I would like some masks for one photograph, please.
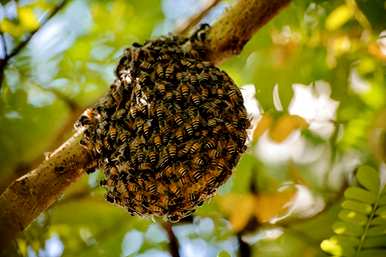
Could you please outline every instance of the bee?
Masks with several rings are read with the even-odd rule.
[[[143,129],[143,133],[146,138],[148,138],[150,134],[151,127],[151,123],[152,122],[148,121],[144,124]]]
[[[201,72],[198,76],[199,83],[200,82],[204,82],[209,80],[209,74],[205,72]]]
[[[141,131],[143,130],[144,122],[143,120],[139,119],[140,120],[136,120],[135,125],[135,127],[137,131]]]
[[[156,111],[157,118],[162,121],[164,118],[164,110],[163,106],[157,106]]]
[[[181,151],[180,154],[181,152],[181,156],[186,155],[190,152],[191,147],[193,143],[190,141],[186,143],[184,147]]]
[[[162,53],[164,54],[162,54],[157,58],[162,61],[169,60],[170,58],[168,54]]]
[[[184,121],[183,120],[181,116],[182,115],[176,114],[174,116],[174,120],[177,125],[180,126],[182,125]]]
[[[186,97],[189,95],[189,86],[186,84],[181,84],[179,88],[180,91],[183,96]]]
[[[231,103],[234,104],[238,103],[240,99],[238,95],[236,90],[231,90],[228,92],[228,96]]]
[[[180,92],[176,90],[177,91],[174,91],[175,98],[177,102],[181,102],[182,101],[182,97]]]
[[[240,133],[239,136],[239,142],[243,144],[245,143],[246,139],[246,133]]]
[[[201,95],[202,99],[207,99],[209,94],[209,92],[207,88],[202,88],[201,91]]]
[[[184,73],[182,72],[177,72],[176,74],[176,78],[179,82],[180,81],[184,78]]]
[[[179,179],[180,184],[184,185],[188,184],[189,180],[188,182],[188,176],[180,176]]]
[[[231,154],[234,154],[236,150],[234,145],[233,142],[228,142],[226,146],[226,150]]]
[[[199,157],[201,156],[195,156],[192,161],[193,165],[197,166],[201,166],[205,163],[204,162],[202,158]]]
[[[220,157],[221,153],[216,149],[212,149],[208,151],[208,154],[209,158],[214,159],[218,159],[216,158]]]
[[[142,61],[139,66],[140,68],[146,70],[150,70],[151,66],[151,64],[150,63],[146,61]]]
[[[105,197],[107,201],[111,203],[115,203],[115,199],[114,195],[110,192],[108,192]]]
[[[181,193],[181,188],[179,187],[175,184],[171,184],[169,188],[170,192],[175,195],[180,195]]]
[[[157,160],[157,153],[155,152],[150,152],[149,155],[149,159],[151,163],[155,163]]]
[[[197,182],[202,176],[202,172],[201,174],[200,170],[194,170],[192,174],[192,178],[193,182]]]
[[[224,159],[217,159],[215,163],[218,170],[221,171],[225,170],[226,168],[226,164]]]
[[[190,77],[190,81],[192,84],[196,84],[198,80],[197,81],[197,76],[193,74],[191,74]]]
[[[160,135],[155,135],[153,139],[153,141],[156,147],[160,147],[161,145],[161,139]]]
[[[223,88],[217,88],[216,92],[218,97],[219,98],[223,98],[224,94],[224,92]]]
[[[145,155],[143,151],[138,151],[137,154],[136,159],[138,163],[142,163],[144,161],[145,157]]]
[[[166,67],[165,72],[165,77],[167,78],[171,78],[173,74],[174,70],[174,65],[170,64]]]
[[[117,129],[114,127],[110,127],[109,131],[109,135],[112,140],[115,140],[117,135]]]
[[[176,170],[176,171],[180,176],[184,176],[186,175],[188,171],[186,167],[183,166],[185,165],[180,165]]]
[[[184,133],[182,129],[180,128],[178,128],[175,134],[176,137],[178,141],[183,141],[184,137]]]
[[[199,195],[195,192],[191,192],[190,194],[189,192],[189,199],[191,202],[195,202],[199,199]]]
[[[219,135],[220,131],[221,133],[222,127],[223,126],[216,126],[212,131],[213,134],[215,135]]]
[[[227,130],[231,133],[233,133],[237,132],[237,131],[234,126],[230,123],[229,122],[225,122],[225,126]]]
[[[95,144],[95,150],[98,154],[102,154],[103,150],[103,145],[101,143],[97,142]]]
[[[213,119],[209,119],[207,123],[208,126],[210,127],[214,127],[217,123],[217,122],[216,118],[211,118]]]
[[[192,95],[191,98],[192,102],[196,105],[199,105],[200,103],[200,97],[199,96],[195,94],[196,95]]]
[[[141,171],[150,171],[152,166],[151,165],[150,163],[141,163],[138,165],[138,169]]]
[[[106,149],[110,151],[112,150],[112,147],[107,137],[105,137],[103,141],[104,143],[103,144]]]
[[[143,196],[142,192],[138,192],[140,191],[136,192],[134,199],[138,202],[142,202],[143,200]],[[139,208],[139,209],[135,211],[139,214],[143,213],[143,212],[142,208]]]
[[[166,91],[166,89],[165,84],[157,82],[156,85],[156,90],[162,95],[164,95]]]
[[[114,166],[112,166],[109,170],[110,177],[111,176],[117,176],[118,174],[118,169]]]
[[[207,187],[210,188],[215,188],[217,185],[217,177],[210,177],[208,181],[207,182]]]
[[[173,93],[170,91],[166,92],[166,93],[164,97],[165,100],[167,101],[171,101],[173,98]]]
[[[201,145],[199,142],[195,142],[195,144],[194,142],[190,149],[190,153],[194,153],[198,151],[199,149],[200,151]]]
[[[191,121],[193,129],[196,130],[198,129],[200,124],[200,120],[199,117],[195,117],[192,119],[192,123]]]
[[[184,66],[189,67],[189,68],[193,66],[194,64],[183,58],[182,60],[181,58],[181,64]]]
[[[191,124],[187,123],[186,125],[185,123],[185,129],[188,135],[191,136],[193,135],[193,129]]]
[[[165,177],[169,177],[173,175],[174,173],[174,168],[170,166],[168,166],[167,168],[166,166],[166,170],[165,168],[162,173],[163,173],[162,176]]]
[[[163,155],[160,161],[160,168],[163,168],[169,163],[170,159],[170,155],[166,153],[166,154]]]
[[[137,185],[133,183],[127,183],[126,185],[126,189],[130,192],[135,192],[139,190],[137,189],[139,189]]]
[[[177,149],[176,145],[170,145],[168,149],[169,154],[171,158],[174,158],[176,155]]]
[[[161,64],[158,64],[155,69],[155,72],[158,77],[162,77],[164,76],[164,72],[163,68]]]
[[[135,119],[135,118],[139,116],[141,111],[140,112],[140,107],[139,109],[138,105],[134,106],[133,105],[130,109],[130,113],[131,117]]]
[[[150,184],[149,188],[148,186],[148,191],[153,194],[156,194],[157,192],[157,188],[156,184]]]

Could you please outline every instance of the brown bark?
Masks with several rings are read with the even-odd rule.
[[[76,134],[55,151],[49,158],[42,163],[39,167],[13,182],[0,196],[0,249],[16,238],[18,234],[22,231],[41,213],[57,200],[67,187],[84,174],[84,170],[88,165],[91,160],[86,151],[78,144],[82,134]],[[218,62],[232,55],[240,53],[243,47],[253,34],[278,12],[280,9],[288,4],[291,0],[273,0],[269,1],[259,0],[240,0],[221,17],[213,26],[209,34],[209,42],[208,46],[210,54],[210,60],[214,62]]]

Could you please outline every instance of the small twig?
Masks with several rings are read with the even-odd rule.
[[[162,224],[167,233],[169,240],[169,250],[172,257],[180,257],[179,250],[179,243],[177,238],[173,231],[172,226],[173,225],[169,222],[166,222]]]
[[[6,42],[3,31],[0,31],[0,37],[4,55],[3,59],[2,57],[3,60],[7,58],[8,54],[7,56],[7,49]]]
[[[200,22],[221,0],[210,0],[206,2],[206,3],[200,11],[181,24],[176,28],[175,33],[178,34],[183,35],[190,31],[190,29]]]
[[[15,47],[7,57],[6,59],[5,57],[6,62],[10,59],[12,58],[20,52],[30,41],[37,32],[52,18],[67,4],[68,0],[62,0],[59,4],[54,7],[51,11],[41,22],[39,27],[29,33],[26,38]]]

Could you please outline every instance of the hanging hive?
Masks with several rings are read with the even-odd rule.
[[[204,44],[208,25],[202,27],[189,38],[167,36],[146,42],[142,45],[135,43],[125,51],[116,69],[116,78],[107,94],[101,100],[82,115],[76,124],[76,128],[85,130],[81,143],[91,154],[99,167],[104,170],[105,179],[101,184],[107,189],[106,200],[124,207],[133,215],[149,215],[162,216],[172,221],[177,221],[191,213],[194,209],[215,193],[218,187],[224,183],[231,174],[232,169],[237,163],[241,153],[245,151],[246,131],[249,125],[241,94],[238,88],[225,72],[220,70],[211,63],[205,60],[206,54]]]

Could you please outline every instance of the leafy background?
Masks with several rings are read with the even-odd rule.
[[[386,142],[386,2],[381,0],[294,0],[289,6],[253,37],[239,56],[232,57],[221,65],[241,87],[254,125],[251,131],[248,151],[243,156],[231,179],[222,187],[217,195],[186,220],[172,225],[156,220],[134,217],[104,201],[103,192],[98,186],[102,173],[98,171],[72,185],[55,205],[39,217],[17,241],[18,255],[47,257],[68,256],[175,256],[176,252],[169,247],[177,241],[179,245],[179,256],[295,256],[386,256],[385,174]],[[10,1],[2,0],[0,7],[1,29],[0,58],[4,58],[33,32],[37,31],[25,47],[1,67],[0,118],[0,192],[13,179],[37,165],[44,157],[44,153],[52,150],[72,134],[72,123],[83,110],[105,92],[113,78],[113,70],[122,50],[132,44],[173,31],[191,16],[199,12],[208,1],[149,0],[133,1],[70,0],[42,27],[43,21],[59,2],[51,0],[30,0]],[[219,1],[201,22],[212,23],[233,1]],[[349,192],[354,187],[360,192]]]

